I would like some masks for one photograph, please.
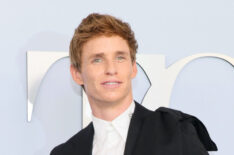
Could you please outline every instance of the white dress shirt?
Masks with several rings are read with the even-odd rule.
[[[127,137],[128,130],[130,123],[131,117],[134,111],[135,107],[135,103],[133,101],[128,108],[127,110],[126,110],[120,115],[112,121],[106,121],[93,116],[92,117],[94,128],[94,135],[93,146],[92,155],[123,155],[124,153],[125,145]]]

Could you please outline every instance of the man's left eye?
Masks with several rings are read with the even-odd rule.
[[[126,59],[122,56],[119,56],[118,55],[117,60],[123,60]]]

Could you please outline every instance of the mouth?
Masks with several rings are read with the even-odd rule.
[[[100,84],[103,86],[105,87],[103,88],[117,88],[123,83],[120,81],[105,81]]]

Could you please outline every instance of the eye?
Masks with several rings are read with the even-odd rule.
[[[92,63],[98,63],[102,62],[102,59],[100,58],[96,58],[92,60]]]
[[[117,60],[120,61],[122,61],[126,58],[123,56],[117,56]]]

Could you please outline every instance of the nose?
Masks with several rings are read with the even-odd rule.
[[[117,73],[117,69],[116,62],[112,60],[113,61],[107,61],[106,66],[106,72],[105,70],[106,75],[116,75]]]

